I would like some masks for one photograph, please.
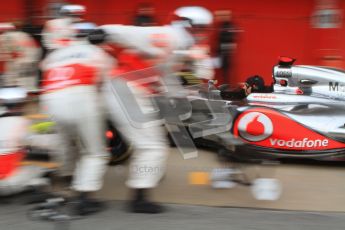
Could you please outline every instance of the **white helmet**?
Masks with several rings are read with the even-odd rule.
[[[65,5],[61,7],[60,12],[59,10],[60,15],[65,16],[73,16],[78,17],[82,16],[86,14],[86,8],[84,6],[80,5]]]
[[[75,22],[77,23],[72,23],[71,27],[72,27],[73,31],[74,29],[75,38],[84,38],[86,37],[97,28],[97,25],[93,23],[89,22]]]
[[[10,86],[6,87],[0,88],[0,101],[3,106],[8,107],[19,105],[25,103],[27,98],[27,91],[24,89],[20,87],[13,86]]]
[[[15,26],[11,23],[0,23],[0,33],[5,32],[10,30],[14,30],[15,28]]]
[[[177,16],[177,19],[172,21],[172,24],[179,24],[184,21],[184,23],[189,23],[189,26],[208,26],[212,24],[213,22],[213,16],[211,12],[207,9],[203,7],[199,6],[188,6],[184,7],[180,7],[174,11],[174,15]]]

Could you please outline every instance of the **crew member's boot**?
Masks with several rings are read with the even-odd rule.
[[[147,196],[147,189],[138,189],[134,190],[134,198],[131,202],[130,200],[129,209],[129,211],[135,213],[146,213],[153,214],[160,213],[164,212],[164,207],[158,204],[148,200],[146,196]]]
[[[77,198],[76,202],[75,203],[74,210],[75,214],[82,216],[87,215],[88,215],[102,211],[106,208],[105,203],[101,201],[94,199],[90,198],[90,194],[85,192],[81,192]]]

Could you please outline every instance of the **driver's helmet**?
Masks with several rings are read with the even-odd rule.
[[[64,5],[61,7],[59,12],[61,16],[66,17],[83,17],[86,13],[86,7],[82,5],[73,5],[67,4],[69,5]]]
[[[246,82],[247,86],[251,87],[251,92],[264,92],[265,90],[265,84],[264,80],[261,76],[257,75],[253,76],[252,76],[246,79]]]
[[[206,27],[210,26],[213,22],[213,16],[211,12],[207,9],[203,7],[199,6],[184,6],[186,7],[182,7],[178,8],[174,11],[173,18],[170,23],[174,25],[179,25],[185,27]]]
[[[7,31],[15,30],[15,28],[14,24],[10,23],[0,23],[0,34]]]

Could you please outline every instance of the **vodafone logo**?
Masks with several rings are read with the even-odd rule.
[[[264,140],[265,139],[272,135],[273,131],[273,126],[272,122],[269,117],[262,113],[258,112],[249,112],[240,118],[240,120],[238,124],[238,128],[240,136],[246,140],[255,142]]]

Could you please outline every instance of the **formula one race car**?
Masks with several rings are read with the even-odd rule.
[[[214,102],[229,111],[229,129],[221,132],[194,138],[195,146],[213,148],[223,155],[242,160],[256,160],[294,158],[312,159],[328,161],[345,160],[345,71],[326,67],[299,65],[293,65],[294,59],[282,57],[273,69],[273,79],[272,92],[267,92],[267,87],[261,89],[265,92],[253,92],[242,99],[238,95],[246,95],[238,91],[228,90],[223,86],[218,90],[209,91],[206,97],[195,98],[190,99],[193,110],[192,117],[185,121],[192,137],[195,127],[192,125],[219,115],[214,113]],[[210,94],[216,94],[221,96],[218,100],[210,99]],[[254,88],[256,83],[247,86]]]

